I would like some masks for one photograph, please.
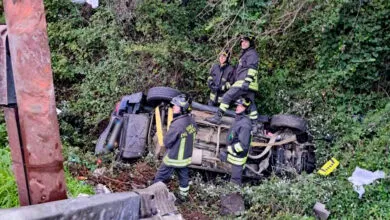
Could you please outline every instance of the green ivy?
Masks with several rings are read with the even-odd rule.
[[[334,138],[332,143],[316,141],[319,166],[333,156],[341,160],[341,165],[332,176],[324,178],[313,175],[305,175],[294,180],[272,179],[257,187],[247,188],[245,194],[251,207],[244,217],[254,218],[258,215],[283,219],[288,218],[310,218],[312,205],[318,200],[326,203],[335,218],[388,218],[389,184],[387,179],[369,186],[363,199],[359,200],[346,179],[357,166],[371,170],[383,170],[389,174],[389,98],[390,84],[389,76],[390,44],[390,0],[295,0],[291,1],[251,0],[237,0],[215,1],[192,0],[185,6],[178,1],[139,1],[134,9],[116,10],[114,6],[121,1],[103,1],[98,9],[93,10],[90,17],[83,15],[83,6],[74,4],[69,1],[45,0],[50,44],[58,107],[64,111],[60,116],[61,135],[66,146],[79,147],[84,152],[93,150],[94,144],[115,103],[121,96],[156,86],[168,86],[180,89],[193,95],[197,101],[206,102],[208,91],[206,81],[210,66],[217,61],[217,54],[224,48],[232,49],[232,63],[237,64],[239,52],[239,35],[248,33],[256,36],[256,48],[260,56],[259,72],[261,76],[256,101],[261,114],[291,113],[304,117],[309,121],[312,134],[318,139],[328,134]],[[0,144],[4,141],[6,137],[0,136]]]

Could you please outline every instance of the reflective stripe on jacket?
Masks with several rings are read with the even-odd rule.
[[[247,115],[243,114],[237,114],[235,120],[235,121],[232,125],[229,131],[227,138],[227,148],[228,154],[227,161],[232,164],[240,166],[246,164],[247,156],[249,151],[251,135],[251,121]]]
[[[254,91],[258,91],[258,70],[257,72],[259,61],[259,57],[255,49],[253,48],[249,48],[247,49],[242,51],[242,53],[240,57],[239,63],[237,66],[235,73],[235,83],[231,86],[234,87],[242,87],[242,85],[246,80],[249,84],[249,89],[253,90]]]
[[[221,101],[223,100],[221,95],[219,93],[218,96],[219,94],[217,101],[215,96],[217,95],[215,93],[211,92],[209,98],[211,101],[215,101],[215,100],[219,103],[223,102]]]
[[[168,166],[177,167],[184,167],[188,166],[191,162],[192,152],[194,143],[196,138],[197,126],[194,120],[191,115],[187,114],[174,118],[164,138],[164,146],[166,147],[167,151],[163,159],[164,164]]]
[[[219,87],[222,93],[227,91],[229,89],[230,85],[234,83],[233,67],[228,63],[224,64],[226,65],[221,66],[217,64],[215,64],[211,67],[210,72],[208,79],[208,85],[211,90],[211,84],[215,84],[214,85]]]

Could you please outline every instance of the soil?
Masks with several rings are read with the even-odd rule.
[[[92,175],[92,173],[86,167],[79,164],[70,164],[69,169],[71,174],[79,179],[83,179],[86,178],[88,182],[93,185],[102,184],[106,186],[113,192],[121,192],[130,191],[134,189],[140,189],[148,187],[152,181],[154,177],[156,170],[145,162],[141,162],[134,165],[132,169],[123,170],[120,172],[112,174],[107,172],[102,175],[97,177]]]
[[[186,210],[182,210],[182,212],[181,213],[184,219],[195,220],[210,220],[211,218],[202,213],[198,211]]]
[[[127,168],[120,167],[116,172],[114,168],[114,174],[107,172],[100,176],[96,177],[91,174],[93,173],[89,171],[87,167],[79,164],[72,163],[68,165],[70,173],[74,176],[79,179],[85,179],[89,184],[93,185],[102,184],[106,186],[113,192],[120,192],[131,191],[134,189],[140,189],[148,187],[153,181],[155,174],[157,170],[145,162],[138,162],[132,166]],[[177,206],[184,219],[205,220],[212,219],[204,214],[199,210],[194,210],[189,208],[186,204],[187,203],[177,204]],[[170,181],[166,184],[171,192],[177,192],[178,186],[178,181]],[[189,202],[192,204],[197,203],[195,202],[190,192],[189,198],[190,200]]]

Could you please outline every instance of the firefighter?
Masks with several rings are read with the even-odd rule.
[[[249,106],[249,117],[252,121],[252,129],[256,129],[256,123],[258,116],[257,108],[254,102],[255,94],[258,90],[258,72],[257,70],[259,61],[259,57],[255,49],[254,38],[245,36],[241,38],[241,45],[242,51],[240,56],[239,63],[236,68],[235,73],[235,77],[236,81],[228,91],[223,95],[221,104],[219,106],[218,112],[212,117],[205,119],[209,122],[215,124],[220,124],[224,112],[228,109],[231,102],[242,96],[248,97],[251,101],[251,106]]]
[[[179,178],[179,199],[186,200],[189,189],[189,182],[188,167],[191,163],[192,152],[197,130],[196,124],[190,113],[191,111],[191,99],[186,95],[182,94],[172,99],[171,104],[173,104],[173,120],[167,132],[164,137],[164,145],[166,149],[166,152],[163,158],[163,161],[156,174],[154,181],[154,183],[161,181],[165,181],[169,179],[175,170],[177,171]]]
[[[210,70],[210,75],[207,80],[208,86],[211,90],[208,105],[213,106],[217,106],[221,103],[223,94],[229,89],[234,82],[233,72],[234,68],[229,64],[230,52],[227,50],[223,50],[219,55],[219,64],[214,64]]]
[[[249,108],[251,104],[251,100],[249,98],[245,98],[241,97],[236,102],[237,106],[235,111],[236,115],[235,120],[230,129],[228,133],[227,140],[227,156],[226,152],[222,153],[221,158],[224,161],[226,161],[231,164],[231,177],[230,182],[241,185],[242,181],[242,172],[246,162],[249,150],[251,139],[251,121],[248,115]]]

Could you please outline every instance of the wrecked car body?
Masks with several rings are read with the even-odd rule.
[[[109,124],[100,136],[94,153],[99,154],[108,152],[117,146],[119,150],[117,158],[122,159],[134,159],[142,157],[149,151],[156,159],[161,159],[165,151],[163,144],[164,133],[168,130],[173,117],[173,113],[169,103],[172,98],[178,95],[180,91],[167,87],[152,87],[145,96],[142,92],[123,97],[112,114]],[[276,115],[271,117],[265,116],[260,116],[257,125],[257,132],[253,134],[252,140],[247,162],[245,166],[244,175],[253,178],[259,178],[268,173],[273,172],[278,174],[289,173],[300,173],[304,171],[310,174],[315,168],[315,147],[311,140],[305,120],[294,115]],[[212,124],[204,120],[218,110],[218,108],[192,102],[192,114],[199,128],[193,150],[191,168],[222,173],[229,173],[230,165],[226,162],[221,162],[219,156],[222,151],[226,151],[226,137],[229,129],[234,120],[235,112],[227,111],[220,125]]]

